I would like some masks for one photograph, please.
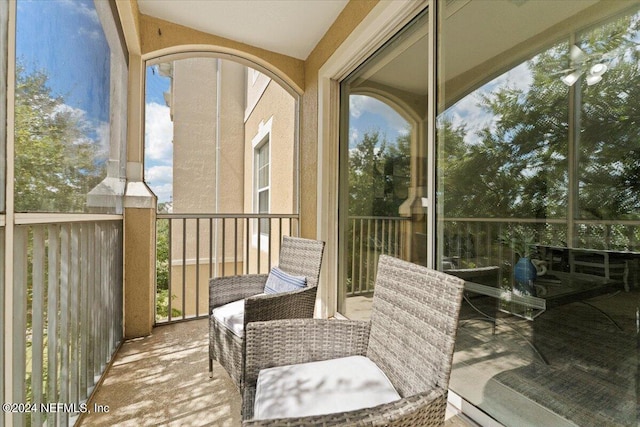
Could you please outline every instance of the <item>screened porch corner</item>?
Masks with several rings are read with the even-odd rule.
[[[214,364],[213,378],[209,378],[208,367],[208,319],[199,319],[158,326],[149,337],[125,341],[117,353],[102,382],[87,405],[91,412],[79,419],[79,426],[133,426],[156,425],[179,426],[209,426],[232,427],[241,425],[241,398],[231,379],[219,364]],[[446,427],[461,427],[474,425],[449,411]],[[109,412],[98,410],[107,407]]]

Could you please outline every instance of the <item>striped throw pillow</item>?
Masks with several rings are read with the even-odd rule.
[[[289,274],[274,266],[268,276],[265,286],[264,293],[268,294],[272,294],[297,290],[306,287],[306,277],[302,276],[295,276]]]

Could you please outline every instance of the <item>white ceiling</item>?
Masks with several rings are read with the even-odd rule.
[[[518,45],[532,39],[561,22],[572,18],[597,3],[597,0],[585,0],[557,1],[554,5],[554,13],[549,13],[549,5],[546,1],[498,0],[448,0],[446,4],[446,18],[444,30],[441,34],[445,53],[443,70],[447,80],[454,78],[479,66],[489,59],[496,58]],[[427,76],[429,43],[425,18],[403,39],[397,42],[384,55],[377,57],[361,77],[372,82],[426,97],[428,86]],[[512,57],[500,60],[505,67],[527,59],[538,51],[526,53],[524,58]],[[490,25],[478,24],[489,21]]]
[[[312,50],[320,40],[345,6],[349,0],[137,0],[141,13],[205,32],[300,59],[306,59]]]

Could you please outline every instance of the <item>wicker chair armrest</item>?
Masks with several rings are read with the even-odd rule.
[[[264,274],[252,274],[248,275],[241,275],[213,278],[209,280],[209,307],[210,311],[214,308],[231,302],[250,297],[263,292],[265,283],[267,279],[268,275]]]
[[[396,401],[370,408],[366,408],[354,411],[339,413],[297,418],[258,420],[243,420],[243,427],[254,427],[277,426],[281,427],[294,426],[385,426],[398,427],[431,426],[440,426],[444,424],[447,401],[447,391],[441,388],[407,397]]]
[[[245,331],[246,347],[246,375],[247,383],[256,382],[260,370],[271,367],[289,365],[356,355],[365,355],[367,349],[370,326],[370,321],[360,321],[324,319],[290,319],[265,322],[254,322],[247,324]]]
[[[250,297],[245,300],[245,312],[244,316],[245,326],[250,322],[303,318],[313,318],[317,289],[317,287],[307,287],[295,291],[272,294],[257,295]]]

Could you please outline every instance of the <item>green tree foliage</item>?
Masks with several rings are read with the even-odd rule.
[[[407,191],[410,180],[410,134],[399,136],[394,143],[390,143],[377,131],[365,132],[363,137],[349,153],[349,215],[354,216],[397,216],[399,206],[407,199]]]
[[[640,53],[637,46],[640,35],[640,22],[638,16],[623,18],[588,33],[582,45],[583,50],[595,56],[609,55],[613,58],[602,81],[592,86],[584,85],[582,89],[580,142],[579,147],[579,170],[580,186],[579,201],[580,217],[587,219],[640,219]]]
[[[560,43],[535,56],[524,64],[531,80],[529,86],[515,85],[507,79],[495,80],[467,96],[479,99],[477,105],[490,120],[472,136],[465,125],[454,126],[450,114],[441,118],[439,140],[443,147],[439,169],[446,215],[450,217],[502,217],[567,218],[568,210],[570,164],[568,160],[570,147],[575,147],[577,155],[577,178],[575,186],[578,196],[578,216],[587,219],[640,219],[640,79],[639,73],[640,55],[636,41],[640,38],[638,17],[625,17],[580,36],[579,47],[586,53],[585,76],[591,65],[605,59],[609,68],[601,82],[589,87],[583,77],[571,89],[561,81],[562,71],[569,66],[569,42]],[[517,69],[513,75],[518,78]]]
[[[169,295],[169,219],[160,219],[156,221],[156,315],[156,319],[159,320],[168,318],[169,308],[169,299],[174,300],[177,296],[173,294]],[[172,307],[171,313],[172,317],[178,317],[182,315],[181,311]]]
[[[156,221],[156,282],[158,290],[167,290],[169,281],[169,219],[160,219]]]
[[[567,52],[566,48],[559,47],[528,62],[534,80],[528,89],[517,89],[505,84],[479,96],[479,106],[493,122],[479,130],[476,135],[478,143],[465,143],[467,132],[464,126],[454,128],[450,120],[443,120],[439,130],[443,140],[446,166],[443,171],[445,204],[448,216],[500,217],[536,217],[540,218],[564,216],[566,212],[567,190],[568,106],[568,88],[556,76],[551,78],[544,65],[550,60],[556,61],[561,52]]]
[[[26,72],[24,67],[18,63],[16,73],[15,120],[15,210],[21,212],[81,212],[85,210],[86,194],[104,178],[104,162],[100,160],[100,145],[90,136],[94,131],[82,113],[66,105],[63,97],[53,94],[48,84],[48,75],[43,71]]]

